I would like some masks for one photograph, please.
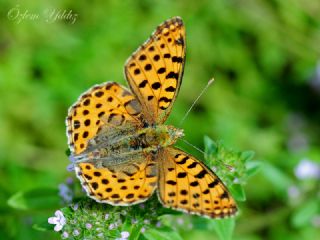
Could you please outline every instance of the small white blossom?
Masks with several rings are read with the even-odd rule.
[[[91,229],[92,228],[92,224],[88,223],[85,225],[87,229]]]
[[[66,223],[66,220],[63,214],[60,210],[57,210],[55,213],[55,217],[51,217],[48,219],[48,223],[50,224],[54,224],[56,225],[53,230],[57,232],[61,230]]]
[[[295,174],[297,178],[302,179],[308,179],[312,178],[317,179],[315,178],[320,178],[320,165],[314,162],[307,159],[302,159],[295,169]]]
[[[111,230],[115,228],[115,224],[113,223],[112,222],[109,226],[109,230]]]
[[[123,239],[127,239],[130,235],[130,233],[126,231],[122,232],[121,233],[121,238]]]
[[[79,230],[75,229],[73,232],[74,237],[75,236],[78,236],[80,234]]]
[[[62,239],[65,239],[69,237],[69,235],[65,230],[62,234]]]

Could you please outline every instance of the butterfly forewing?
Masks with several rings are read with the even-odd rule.
[[[117,83],[112,82],[108,82],[100,85],[96,85],[80,96],[77,102],[69,109],[68,116],[66,120],[68,141],[69,146],[72,153],[78,154],[86,150],[89,140],[94,137],[101,128],[106,127],[118,127],[129,123],[135,125],[141,125],[140,119],[141,107],[139,103],[131,92]]]
[[[125,73],[129,84],[133,92],[142,104],[142,110],[146,118],[148,123],[163,123],[166,119],[171,110],[173,104],[180,88],[183,72],[185,60],[185,29],[182,21],[178,16],[165,22],[159,26],[152,35],[127,61],[125,67]]]
[[[200,215],[202,215],[214,218],[221,218],[234,215],[236,213],[237,209],[235,202],[222,182],[216,175],[201,162],[190,155],[176,148],[169,147],[161,151],[159,155],[159,181],[158,185],[159,189],[159,197],[164,206]]]

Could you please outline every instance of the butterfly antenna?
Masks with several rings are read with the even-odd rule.
[[[190,107],[182,119],[179,124],[180,127],[184,121],[189,114],[190,112],[193,108],[197,102],[203,94],[214,81],[214,78],[210,79],[212,80],[209,80],[207,84],[203,89],[195,100]]]
[[[192,147],[197,150],[203,154],[205,154],[205,152],[201,150],[201,149],[190,143],[186,140],[184,139],[179,139],[181,140],[188,145]]]

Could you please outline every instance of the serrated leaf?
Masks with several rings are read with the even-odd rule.
[[[37,188],[39,189],[34,189],[26,191],[22,191],[18,192],[9,198],[7,202],[10,207],[23,210],[47,209],[51,209],[59,206],[60,199],[58,195],[58,191],[57,189],[45,188]]]
[[[233,218],[230,218],[226,219],[212,220],[209,225],[215,231],[218,236],[220,240],[231,240],[235,225],[235,219]]]
[[[233,197],[234,197],[236,201],[246,201],[246,197],[245,192],[243,188],[240,184],[232,184],[229,188]]]
[[[295,212],[291,220],[292,224],[296,227],[300,227],[306,225],[310,225],[310,221],[313,216],[316,215],[319,207],[318,208],[319,202],[318,204],[317,200],[312,200],[308,202],[299,207]]]
[[[164,226],[160,228],[150,228],[146,230],[143,234],[144,237],[149,240],[182,240],[182,237],[175,231],[171,228],[166,226]]]

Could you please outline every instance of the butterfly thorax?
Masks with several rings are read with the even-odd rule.
[[[136,140],[138,140],[138,144],[136,145],[135,145],[134,141],[132,147],[138,147],[147,149],[150,148],[150,150],[154,150],[158,149],[162,147],[166,147],[172,145],[180,138],[184,136],[183,131],[182,129],[178,129],[172,126],[168,125],[160,125],[158,126],[150,127],[143,129]],[[142,144],[140,144],[140,140]]]
[[[107,147],[108,148],[106,152],[107,155],[112,155],[116,153],[120,153],[127,154],[143,152],[149,152],[158,150],[160,148],[166,147],[174,144],[177,140],[179,138],[183,137],[183,129],[178,129],[172,126],[166,125],[156,125],[152,126],[143,128],[139,128],[132,132],[121,138],[116,142],[114,142]]]

